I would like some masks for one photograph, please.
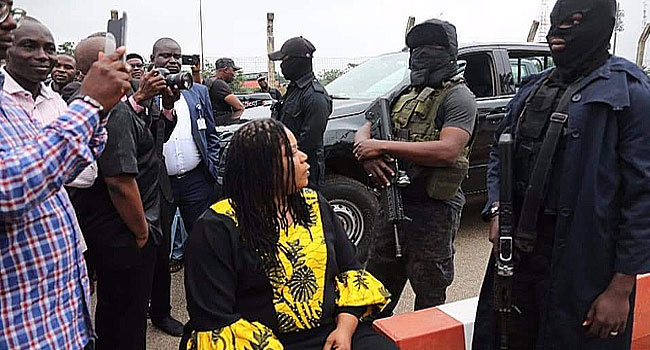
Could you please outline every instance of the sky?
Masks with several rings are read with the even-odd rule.
[[[404,47],[404,33],[408,16],[416,16],[416,23],[435,17],[444,19],[456,25],[460,43],[487,42],[525,42],[532,21],[540,18],[540,0],[457,0],[453,1],[411,0],[255,0],[233,1],[203,0],[204,53],[206,57],[249,57],[266,55],[266,13],[275,13],[275,44],[277,50],[286,39],[301,35],[309,39],[317,48],[315,57],[368,57],[399,50]],[[15,6],[23,8],[32,16],[42,21],[51,29],[58,44],[67,41],[77,42],[91,33],[105,30],[111,9],[128,12],[128,30],[127,43],[128,51],[148,56],[155,40],[161,37],[170,37],[179,41],[184,54],[199,54],[200,50],[199,0],[15,0]],[[631,60],[635,59],[637,42],[641,32],[642,14],[642,0],[619,0],[625,15],[624,20],[625,30],[618,35],[617,54]],[[548,0],[549,12],[556,1]]]

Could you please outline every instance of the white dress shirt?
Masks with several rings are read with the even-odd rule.
[[[181,93],[180,99],[176,101],[174,106],[177,116],[177,123],[168,141],[164,144],[163,149],[168,175],[173,176],[182,175],[196,168],[201,161],[201,155],[192,135],[192,127],[189,106]]]

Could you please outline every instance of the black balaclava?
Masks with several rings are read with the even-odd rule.
[[[561,73],[574,79],[593,70],[605,62],[609,56],[608,48],[615,24],[616,10],[616,0],[558,0],[551,14],[551,28],[547,36],[549,43],[551,38],[560,38],[566,41],[565,49],[560,52],[552,52],[553,59]],[[558,28],[564,20],[569,20],[574,13],[583,13],[583,21],[579,24],[566,29]]]
[[[457,65],[458,45],[456,33],[456,28],[450,23],[436,19],[431,19],[412,28],[407,35],[406,39],[406,43],[410,50],[409,67],[411,71],[411,85],[416,86],[426,86],[437,88],[442,87],[442,82],[451,78],[457,73]]]
[[[281,62],[281,69],[283,76],[287,79],[291,81],[295,81],[299,79],[305,75],[312,72],[312,59],[304,57],[289,57]]]

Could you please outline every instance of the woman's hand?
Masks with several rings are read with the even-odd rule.
[[[340,313],[337,317],[337,328],[329,335],[323,348],[323,350],[352,350],[351,343],[352,337],[358,325],[358,320],[356,316],[345,313]]]

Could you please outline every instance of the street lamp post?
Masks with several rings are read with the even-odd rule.
[[[204,51],[203,30],[203,26],[202,5],[202,0],[199,0],[199,6],[200,26],[200,39],[201,59],[201,68],[202,72],[203,72],[205,68],[204,57]]]

